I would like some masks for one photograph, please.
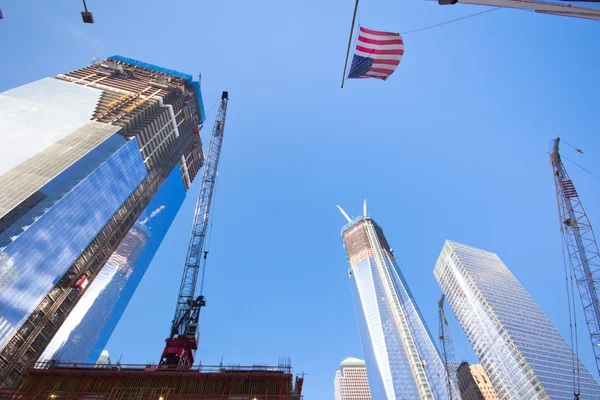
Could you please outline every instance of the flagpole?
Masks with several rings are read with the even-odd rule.
[[[353,34],[353,30],[355,25],[355,21],[357,13],[359,2],[359,0],[356,0],[352,22],[351,28],[348,45],[347,52],[345,60],[344,72],[343,74],[341,87],[343,90],[347,66],[347,65],[349,54]]]

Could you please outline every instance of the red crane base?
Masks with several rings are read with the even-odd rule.
[[[161,357],[161,364],[172,365],[180,365],[180,364],[192,366],[194,362],[195,352],[198,347],[198,343],[195,337],[180,336],[180,337],[166,339],[166,345]]]

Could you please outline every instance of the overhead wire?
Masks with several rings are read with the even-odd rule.
[[[208,119],[208,117],[211,113],[215,107],[217,103],[218,103],[220,98],[217,98],[217,99],[213,105],[212,106],[208,113],[205,114],[205,118],[200,122],[203,123]]]
[[[583,154],[583,151],[570,144],[563,139],[561,139],[561,141],[574,149],[578,152],[582,154]]]
[[[436,24],[404,32],[400,32],[401,35],[404,35],[434,28],[455,22],[466,19],[470,18],[501,9],[503,7],[496,7],[479,12],[471,14],[450,20]],[[357,20],[358,26],[361,26],[360,21],[360,4],[357,7]]]
[[[460,344],[461,342],[461,347],[463,348],[464,352],[465,355],[469,353],[468,346],[467,347],[461,335],[459,333],[458,337]]]
[[[455,340],[458,336],[458,339],[464,352],[463,355],[463,361],[469,353],[468,347],[465,344],[462,335],[462,330],[459,325],[458,329],[456,326],[459,324],[454,313],[454,311],[448,319],[447,317],[448,327],[450,334],[453,339],[453,345],[455,342]],[[459,361],[455,351],[455,362]]]
[[[462,20],[477,16],[494,11],[495,11],[503,7],[497,7],[490,9],[486,10],[476,13],[457,18],[447,21],[432,25],[417,29],[403,32],[399,34],[404,35],[421,31],[427,30],[448,24]]]
[[[587,172],[593,176],[599,179],[600,179],[600,176],[599,176],[571,160],[565,157],[561,154],[561,158],[566,160],[578,167]]]

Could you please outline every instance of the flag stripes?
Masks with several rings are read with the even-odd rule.
[[[404,47],[402,37],[397,33],[375,31],[360,26],[359,34],[353,59],[348,78],[373,78],[385,80],[394,72],[400,61],[404,53]]]

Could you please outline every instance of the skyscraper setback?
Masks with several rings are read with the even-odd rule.
[[[342,361],[340,368],[336,373],[334,380],[334,400],[372,400],[365,361],[350,357]]]
[[[600,387],[542,311],[496,254],[446,240],[434,270],[434,274],[454,311],[499,398],[507,399],[572,399],[574,392],[580,391],[581,399],[600,399]],[[574,373],[579,370],[579,386],[574,380]]]
[[[28,367],[37,360],[57,359],[73,362],[95,362],[98,358],[166,233],[203,161],[203,155],[199,132],[204,113],[199,83],[190,75],[115,55],[76,71],[37,81],[0,93],[0,134],[3,144],[0,150],[0,254],[0,386],[15,387]]]
[[[380,226],[367,216],[365,204],[364,216],[352,220],[340,209],[349,222],[343,229],[342,235],[350,267],[350,278],[372,395],[374,399],[432,399],[441,400],[449,398],[446,385],[446,372],[440,356]],[[452,393],[452,398],[457,399],[456,393]]]

